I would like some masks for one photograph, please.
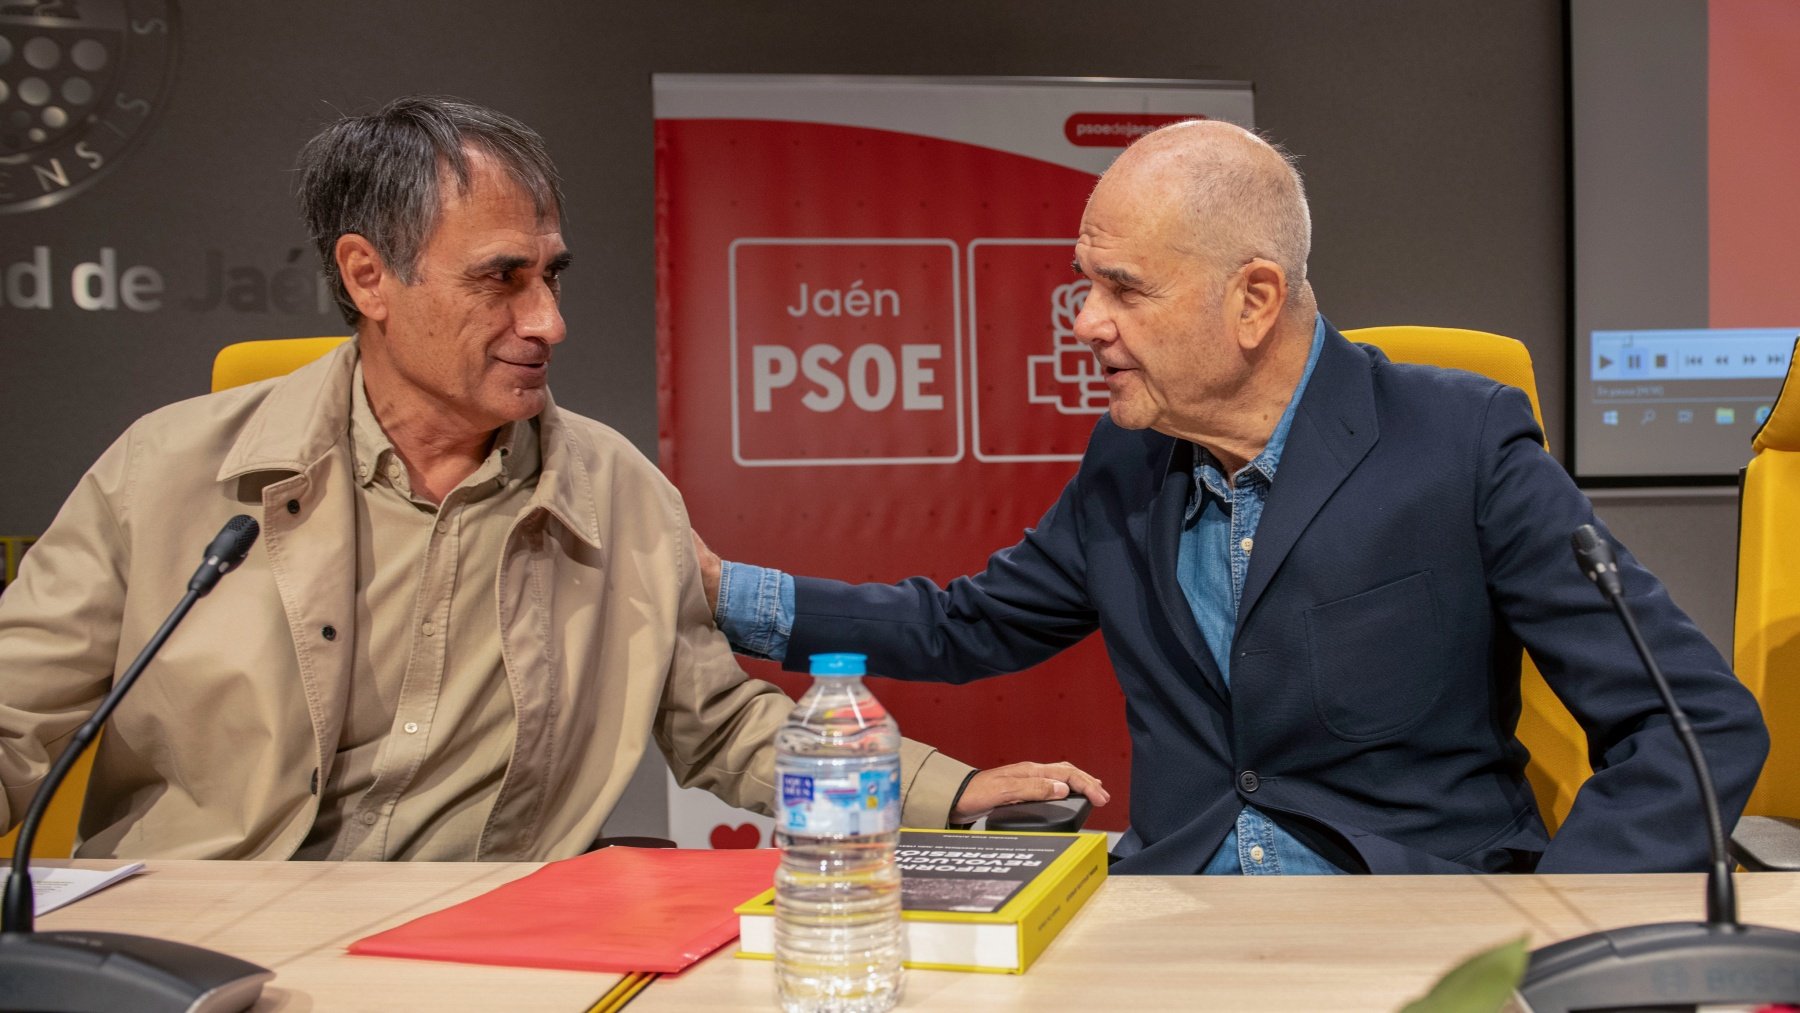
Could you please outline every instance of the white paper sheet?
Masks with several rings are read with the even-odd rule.
[[[34,897],[35,913],[41,915],[71,903],[143,870],[143,862],[132,862],[111,870],[96,870],[33,866],[31,873]]]

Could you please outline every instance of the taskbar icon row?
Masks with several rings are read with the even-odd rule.
[[[1606,409],[1601,412],[1601,423],[1606,426],[1645,425],[1672,420],[1676,425],[1704,424],[1708,423],[1719,426],[1730,426],[1738,423],[1740,415],[1760,426],[1770,416],[1772,405],[1757,405],[1752,412],[1742,413],[1735,406],[1715,406],[1709,409],[1679,408],[1675,409],[1650,407],[1623,409]]]

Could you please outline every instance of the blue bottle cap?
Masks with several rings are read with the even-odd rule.
[[[866,674],[866,655],[858,653],[828,653],[810,655],[810,674],[817,676],[833,676],[837,677],[862,676]]]

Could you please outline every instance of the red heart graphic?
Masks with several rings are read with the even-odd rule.
[[[711,832],[709,838],[712,849],[753,849],[759,847],[761,840],[761,832],[754,824],[747,823],[734,827],[722,824],[715,827]]]

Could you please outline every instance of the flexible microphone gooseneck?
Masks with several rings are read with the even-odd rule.
[[[1572,546],[1583,571],[1613,606],[1658,692],[1699,784],[1709,836],[1710,858],[1706,887],[1707,921],[1632,926],[1589,934],[1534,950],[1519,990],[1520,1004],[1531,1013],[1630,1008],[1793,1002],[1800,1000],[1800,933],[1740,923],[1722,818],[1708,764],[1688,720],[1643,637],[1626,600],[1613,548],[1593,525],[1583,525],[1572,534]]]
[[[1672,726],[1692,765],[1700,791],[1709,838],[1710,856],[1706,895],[1708,924],[1737,926],[1737,905],[1727,842],[1711,771],[1689,721],[1648,646],[1625,599],[1614,550],[1593,525],[1582,525],[1572,535],[1572,545],[1585,575],[1594,582],[1614,608],[1654,684],[1671,719]]]
[[[35,905],[29,870],[30,853],[47,806],[77,760],[98,735],[104,723],[192,606],[243,560],[260,533],[255,519],[237,514],[213,540],[188,585],[188,591],[54,763],[30,804],[18,834],[0,913],[0,994],[7,1008],[53,1011],[80,1011],[114,1009],[188,1011],[241,1010],[254,1003],[273,972],[237,958],[180,943],[115,933],[65,932],[35,933]]]

